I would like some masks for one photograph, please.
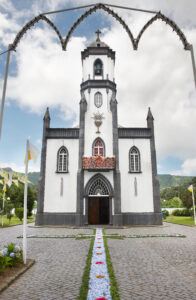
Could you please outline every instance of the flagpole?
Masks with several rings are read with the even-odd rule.
[[[25,169],[25,178],[24,195],[24,207],[23,224],[23,263],[26,264],[27,252],[27,238],[26,234],[27,220],[27,193],[28,181],[27,183],[28,177],[28,156],[29,140],[27,140],[26,145],[26,153],[25,164],[26,162]]]
[[[3,208],[2,219],[2,228],[4,224],[4,209],[5,195],[5,190],[3,193],[3,203],[2,210]]]
[[[192,196],[193,204],[194,218],[194,222],[196,226],[196,219],[195,208],[195,204],[194,193],[193,184],[192,186]]]

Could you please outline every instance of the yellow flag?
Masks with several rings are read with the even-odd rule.
[[[3,184],[3,180],[0,180],[0,184]]]
[[[7,191],[6,186],[4,183],[3,190],[5,193]]]
[[[19,184],[18,180],[13,180],[14,184],[17,186],[19,186]]]
[[[34,162],[35,164],[36,162],[39,154],[39,150],[32,144],[28,141],[27,144],[28,157],[27,159],[28,161],[32,159]],[[25,155],[25,159],[24,163],[26,164],[26,157]]]
[[[188,188],[188,189],[191,193],[193,190],[193,186],[191,184]]]

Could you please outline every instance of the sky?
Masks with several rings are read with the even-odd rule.
[[[50,108],[51,122],[51,127],[72,127],[78,124],[80,93],[80,86],[82,79],[81,52],[91,42],[95,40],[95,31],[99,28],[102,33],[100,38],[116,52],[115,81],[117,85],[118,119],[119,125],[127,127],[146,127],[146,117],[149,106],[154,117],[158,170],[158,174],[189,175],[196,176],[196,141],[195,137],[196,119],[196,91],[194,82],[190,51],[185,51],[179,38],[172,28],[160,20],[155,22],[145,32],[140,41],[138,50],[134,51],[129,37],[127,33],[119,22],[102,10],[98,10],[83,21],[74,31],[68,44],[67,50],[63,51],[55,32],[44,22],[39,22],[23,36],[15,52],[11,52],[2,134],[0,141],[0,167],[11,167],[14,171],[24,172],[24,166],[25,146],[27,137],[41,152],[43,120],[46,107]],[[0,0],[0,52],[7,50],[8,45],[13,42],[16,35],[26,23],[40,13],[95,3],[87,0]],[[162,1],[152,0],[120,0],[106,1],[101,3],[109,3],[147,10],[160,11],[175,22],[184,33],[189,43],[193,45],[196,58],[196,21],[195,17],[196,5],[195,0]],[[135,38],[144,25],[154,14],[111,8],[126,22]],[[88,9],[80,9],[69,12],[56,13],[47,16],[59,30],[64,39],[72,24]],[[6,60],[6,53],[0,56],[0,96],[2,92]],[[40,171],[40,156],[36,164],[30,163],[28,171]]]

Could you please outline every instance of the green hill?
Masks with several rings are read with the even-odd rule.
[[[173,186],[179,186],[185,183],[189,183],[193,178],[193,176],[178,176],[166,174],[160,174],[162,175],[158,175],[159,180],[160,184],[160,189]]]

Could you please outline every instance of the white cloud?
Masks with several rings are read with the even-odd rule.
[[[196,106],[196,96],[190,55],[190,51],[184,51],[183,46],[175,32],[163,22],[157,21],[145,32],[141,39],[138,51],[133,51],[130,39],[122,26],[110,17],[111,23],[111,30],[104,30],[103,39],[116,53],[116,80],[118,93],[117,97],[119,104],[119,124],[126,126],[146,126],[146,119],[147,109],[150,105],[155,119],[155,134],[158,158],[162,159],[171,156],[187,161],[195,159],[196,139],[193,138],[195,134]],[[38,26],[28,32],[20,43],[14,56],[17,64],[16,74],[9,76],[7,95],[21,107],[40,114],[44,111],[46,106],[58,108],[63,119],[72,119],[74,123],[77,123],[80,95],[80,84],[82,78],[80,52],[83,48],[85,43],[85,37],[72,37],[66,53],[62,51],[59,43],[56,39],[55,33],[49,27],[45,26]],[[160,2],[153,0],[140,2],[133,0],[131,6],[136,7],[156,10],[160,10],[165,14],[174,19],[186,35],[189,42],[193,44],[196,50],[196,42],[195,1],[189,0],[189,6],[185,0],[179,0],[178,5],[174,5],[168,0]],[[15,18],[11,19],[6,14],[2,15],[2,22],[0,26],[0,37],[4,45],[12,40],[22,22],[20,18],[24,18],[24,12],[17,12]],[[91,0],[63,1],[34,1],[28,13],[37,14],[42,11],[59,9],[68,4],[72,6],[91,3]],[[125,20],[136,37],[141,28],[152,15],[126,11],[113,8]],[[130,1],[126,0],[122,5],[130,6]],[[12,22],[13,30],[9,30],[9,22]],[[122,4],[117,0],[112,3],[120,5]],[[10,6],[9,10],[14,12],[14,8]],[[1,0],[0,5],[7,3]]]
[[[192,159],[188,159],[184,161],[182,165],[180,170],[177,170],[170,173],[174,175],[194,176],[195,176],[196,172],[196,158]]]
[[[13,99],[23,108],[27,107],[31,112],[42,113],[46,106],[59,108],[63,113],[65,119],[69,119],[76,118],[79,108],[78,104],[80,99],[80,85],[82,76],[81,69],[81,63],[80,52],[84,47],[85,38],[72,38],[69,45],[69,51],[62,51],[60,44],[56,40],[55,34],[49,28],[37,28],[29,33],[19,45],[15,58],[17,65],[17,72],[16,76],[10,76],[8,82],[8,87],[7,94],[10,99]]]
[[[0,168],[8,168],[8,167],[12,169],[13,171],[21,173],[25,173],[25,167],[23,163],[23,165],[19,165],[15,163],[5,162],[0,162]],[[28,168],[28,172],[39,172],[40,170],[41,169],[37,166],[32,164],[29,164]]]

